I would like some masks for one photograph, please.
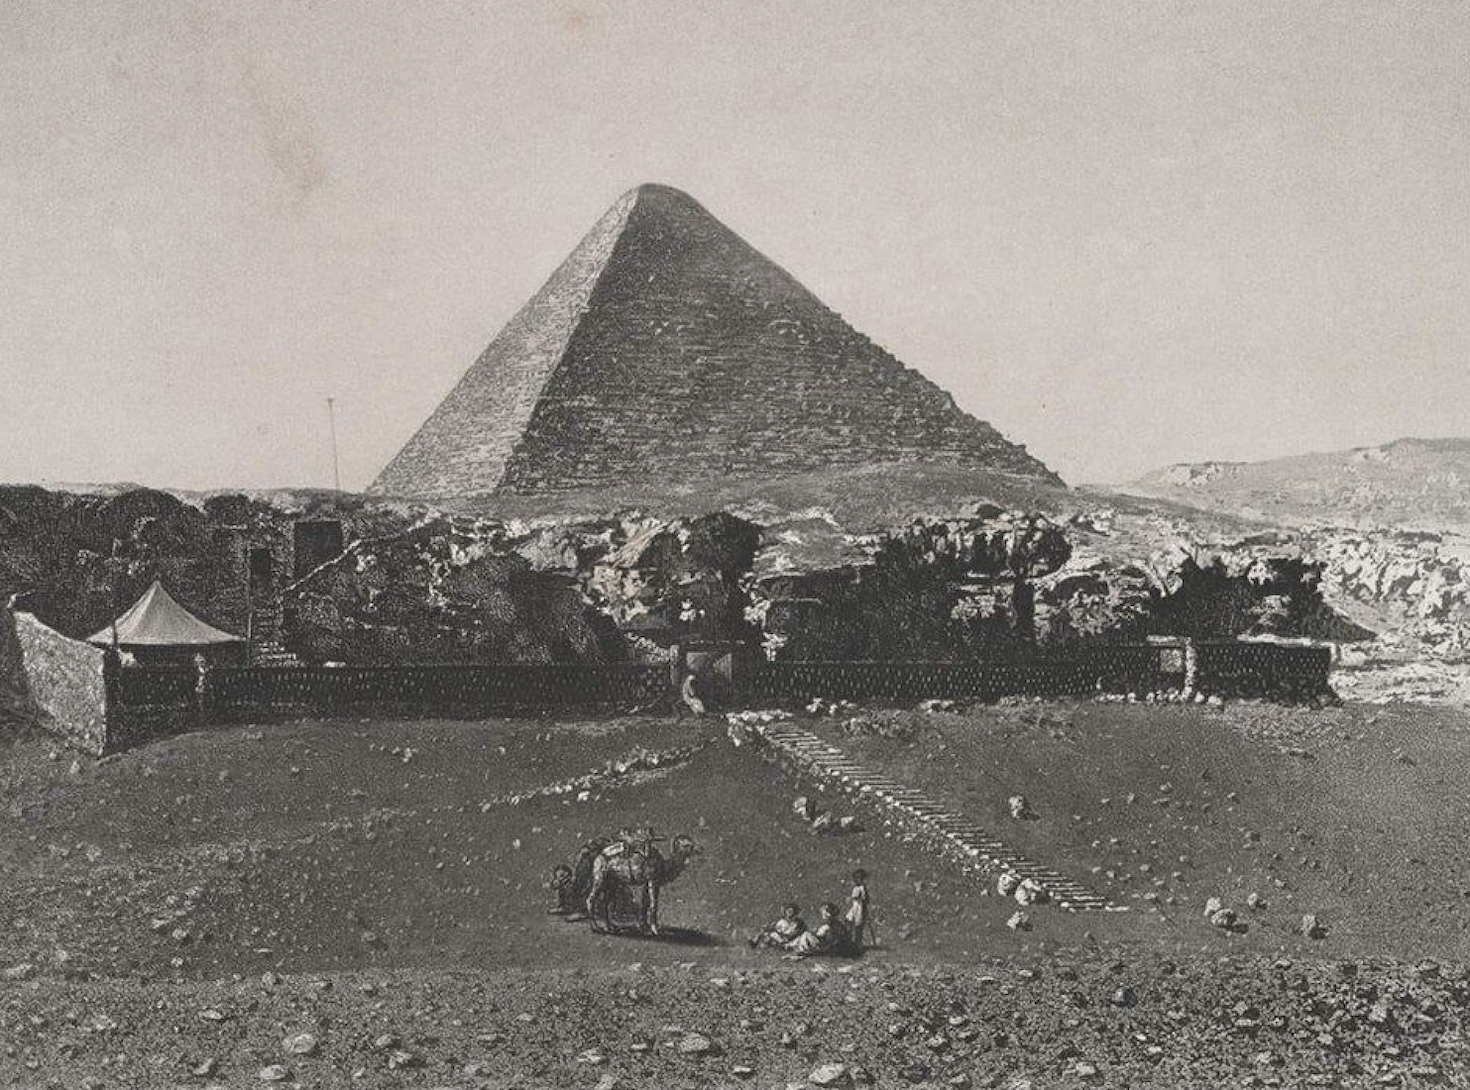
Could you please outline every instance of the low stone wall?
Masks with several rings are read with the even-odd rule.
[[[130,705],[115,702],[109,706],[108,721],[107,752],[120,752],[154,740],[168,737],[199,728],[203,723],[193,703]]]
[[[678,683],[666,664],[508,664],[213,668],[202,674],[179,667],[129,667],[119,670],[97,752],[121,749],[154,738],[215,723],[332,716],[471,717],[569,710],[619,710],[671,706],[678,696]],[[760,705],[822,698],[902,702],[934,698],[990,700],[1017,695],[1055,697],[1181,691],[1196,674],[1201,693],[1303,697],[1326,691],[1330,656],[1326,648],[1234,643],[1204,644],[1189,652],[1182,641],[1169,645],[1101,645],[1006,662],[819,661],[761,662],[734,669],[729,686],[729,702]],[[97,658],[100,695],[100,651],[79,645]]]
[[[744,674],[744,696],[752,702],[804,701],[813,698],[890,701],[910,701],[929,698],[987,700],[1010,696],[1052,697],[1185,691],[1192,686],[1198,693],[1228,697],[1259,697],[1297,700],[1328,693],[1331,653],[1327,647],[1225,641],[1198,644],[1188,649],[1182,640],[1178,645],[1135,644],[1100,646],[1006,662],[802,661],[759,663]]]
[[[59,634],[28,613],[6,610],[1,622],[9,631],[2,642],[7,660],[4,671],[11,685],[21,686],[20,700],[30,709],[37,724],[77,748],[98,756],[108,751],[108,707],[103,650]]]
[[[338,714],[459,717],[572,708],[637,708],[666,702],[672,699],[667,665],[595,665],[569,664],[441,664],[330,667],[262,667],[213,669],[207,672],[200,690],[198,676],[193,670],[132,668],[121,671],[117,712],[130,714],[148,711],[142,718],[159,727],[170,719],[165,709],[174,708],[181,724],[269,719],[290,716]],[[138,732],[154,729],[140,724]]]
[[[1329,647],[1245,641],[1200,641],[1195,646],[1198,689],[1203,693],[1236,696],[1300,699],[1328,691],[1332,654]]]

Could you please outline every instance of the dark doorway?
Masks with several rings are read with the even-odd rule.
[[[294,554],[294,578],[299,579],[342,553],[344,546],[343,529],[340,520],[305,520],[295,523],[293,536]]]
[[[270,582],[274,573],[274,561],[270,550],[265,547],[251,547],[248,556],[249,575],[253,584],[264,585]]]

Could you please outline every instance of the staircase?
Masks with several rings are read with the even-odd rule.
[[[291,667],[304,665],[300,659],[286,648],[282,640],[282,616],[279,600],[273,597],[262,595],[255,606],[250,619],[251,631],[250,666],[273,667]]]
[[[1057,906],[1070,911],[1126,911],[1126,906],[1116,905],[1080,883],[1010,849],[979,826],[919,792],[855,762],[841,750],[809,732],[788,722],[757,724],[753,730],[798,772],[803,772],[842,791],[895,819],[900,825],[922,834],[944,854],[953,858],[967,869],[989,874],[1006,870],[1024,879],[1029,878],[1043,888]]]
[[[263,667],[295,667],[303,665],[299,657],[287,649],[278,639],[257,639],[252,645],[249,665]]]

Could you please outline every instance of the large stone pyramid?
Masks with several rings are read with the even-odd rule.
[[[951,396],[858,333],[783,270],[754,250],[682,191],[644,184],[618,200],[529,302],[506,326],[369,489],[373,494],[441,500],[494,493],[538,494],[639,484],[652,487],[734,477],[772,477],[874,463],[942,461],[1059,482],[1038,460],[956,406]]]

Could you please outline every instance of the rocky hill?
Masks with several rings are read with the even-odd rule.
[[[1346,690],[1364,696],[1470,700],[1470,439],[1405,439],[1380,446],[1252,463],[1217,462],[1170,466],[1121,487],[1127,507],[1156,502],[1169,503],[1177,516],[1168,535],[1182,540],[1221,537],[1199,531],[1206,522],[1223,519],[1257,526],[1321,565],[1323,598],[1336,609],[1377,634],[1375,641],[1344,653]]]
[[[1118,488],[1123,493],[1166,499],[1196,507],[1293,525],[1320,525],[1470,532],[1470,438],[1426,439],[1405,438],[1384,445],[1327,453],[1314,453],[1258,462],[1211,462],[1171,465]]]
[[[1453,533],[1281,525],[1176,503],[931,465],[850,468],[675,494],[644,508],[636,491],[567,494],[555,505],[502,496],[482,510],[445,513],[403,503],[346,496],[178,496],[148,490],[84,496],[28,488],[0,489],[0,595],[23,594],[20,605],[74,636],[94,632],[158,576],[197,614],[230,631],[245,631],[245,593],[239,541],[269,544],[288,569],[292,524],[302,517],[342,519],[349,551],[293,587],[282,640],[308,660],[398,661],[431,652],[436,658],[599,659],[656,654],[658,643],[683,637],[757,639],[781,654],[896,656],[977,647],[1020,637],[1044,641],[1131,638],[1151,634],[1311,636],[1342,645],[1344,691],[1367,698],[1470,699],[1470,540]],[[782,603],[822,599],[836,618],[854,613],[875,623],[827,625]],[[900,613],[911,620],[901,631],[887,621]],[[1028,584],[1024,601],[1014,594],[1018,577]]]

